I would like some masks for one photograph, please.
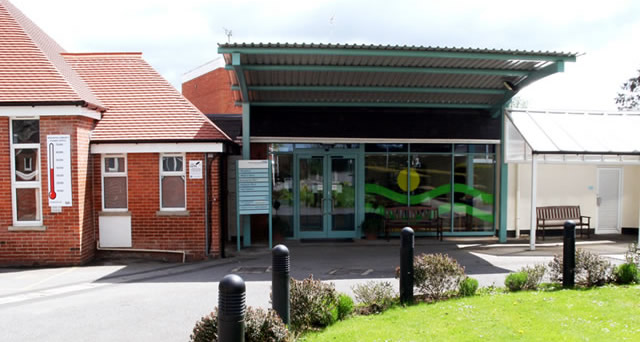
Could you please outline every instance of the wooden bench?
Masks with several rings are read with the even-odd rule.
[[[389,237],[389,233],[393,231],[401,231],[401,229],[408,226],[412,228],[414,232],[423,231],[435,231],[437,239],[438,237],[441,242],[443,238],[442,222],[442,218],[440,218],[438,209],[430,206],[416,206],[408,207],[396,207],[386,208],[385,211],[384,224],[385,236],[388,241]]]
[[[542,238],[544,241],[545,235],[545,228],[549,228],[551,227],[555,228],[559,227],[562,228],[566,220],[573,220],[576,224],[576,228],[580,228],[580,235],[582,238],[583,232],[583,228],[587,227],[587,237],[590,238],[590,216],[585,216],[581,215],[579,206],[546,206],[544,207],[536,207],[536,232],[542,228]]]

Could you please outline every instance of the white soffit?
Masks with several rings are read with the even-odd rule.
[[[525,110],[508,110],[507,115],[522,136],[536,154],[602,154],[635,155],[640,154],[640,113],[636,112],[560,112]]]
[[[97,111],[81,106],[66,105],[60,106],[44,105],[46,106],[0,106],[0,116],[5,117],[31,117],[54,116],[83,116],[97,120],[101,120],[101,113]]]
[[[120,154],[125,153],[178,153],[201,152],[206,152],[219,153],[223,152],[223,143],[218,143],[213,142],[209,143],[91,143],[91,154],[116,153]]]

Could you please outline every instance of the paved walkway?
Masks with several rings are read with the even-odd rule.
[[[0,341],[29,340],[64,341],[76,340],[109,341],[119,340],[160,341],[187,340],[194,323],[198,318],[207,313],[217,304],[217,283],[226,273],[239,273],[247,283],[247,305],[269,307],[271,254],[266,248],[257,247],[237,253],[228,252],[233,257],[194,263],[181,264],[128,260],[97,263],[90,266],[35,269],[5,268],[0,270],[0,320],[4,324],[0,332]],[[353,285],[370,280],[389,281],[397,287],[394,271],[399,262],[399,240],[360,241],[356,242],[290,243],[292,276],[299,279],[312,274],[317,278],[334,282],[338,291],[350,293]],[[526,265],[546,263],[562,251],[561,240],[548,239],[545,244],[539,244],[536,251],[529,251],[527,240],[510,240],[508,244],[497,244],[496,239],[447,239],[443,242],[427,239],[417,239],[416,253],[447,253],[465,266],[467,274],[479,280],[482,286],[494,284],[502,287],[505,275]],[[621,262],[630,242],[635,241],[635,237],[617,236],[613,237],[597,236],[588,241],[578,243],[578,248],[584,248],[605,256],[615,263]]]

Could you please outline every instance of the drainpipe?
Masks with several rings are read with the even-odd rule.
[[[220,241],[220,258],[226,258],[225,251],[225,245],[227,237],[228,229],[227,214],[228,206],[227,199],[228,195],[227,180],[227,174],[226,172],[228,153],[224,153],[220,159],[219,172],[220,187],[219,188],[219,198],[221,202],[220,215],[220,235],[219,233]]]
[[[206,151],[204,154],[204,191],[205,205],[204,209],[205,221],[205,256],[208,257],[210,248],[210,233],[209,208],[210,202],[209,197],[210,199],[209,192],[209,171],[208,154]]]
[[[210,153],[205,153],[204,169],[205,175],[204,179],[205,195],[205,254],[207,257],[210,256],[211,239],[211,219],[210,210],[212,203],[212,198],[210,195],[210,187],[211,179],[210,174],[211,164],[220,157],[218,153],[214,158],[210,159]]]

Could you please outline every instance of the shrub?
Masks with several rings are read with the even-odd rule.
[[[275,311],[271,310],[266,311],[260,308],[255,309],[248,306],[245,318],[245,341],[248,342],[280,342],[289,341],[289,332],[279,316]]]
[[[214,307],[214,311],[207,315],[201,318],[196,324],[190,336],[190,342],[208,342],[217,341],[217,313],[218,309]]]
[[[630,264],[634,264],[639,267],[640,267],[640,251],[638,251],[637,246],[635,243],[631,243],[629,246],[628,250],[625,254],[626,263]]]
[[[638,283],[640,281],[638,267],[633,263],[626,263],[620,265],[615,269],[614,274],[615,279],[617,283],[622,284]]]
[[[476,295],[475,294],[478,288],[478,282],[476,279],[467,277],[461,282],[460,283],[459,290],[459,294],[464,297]]]
[[[352,288],[357,302],[360,303],[359,312],[361,314],[371,314],[383,312],[392,306],[395,302],[396,294],[391,283],[387,282],[368,281],[368,282],[361,284],[357,284]]]
[[[285,342],[290,340],[289,332],[277,313],[271,310],[266,311],[260,308],[256,309],[248,306],[245,316],[245,342]],[[190,341],[195,342],[218,342],[217,320],[218,310],[216,307],[214,311],[197,322],[190,337]]]
[[[299,281],[292,278],[290,285],[290,326],[295,331],[301,331],[314,328],[320,328],[328,326],[337,320],[338,312],[337,308],[338,304],[338,295],[332,283],[324,283],[310,276],[309,278]]]
[[[576,284],[586,286],[598,286],[603,285],[611,279],[611,275],[612,267],[610,262],[596,254],[582,249],[577,249],[575,257],[576,258],[575,279]],[[556,255],[549,265],[551,281],[562,282],[563,272],[563,257]]]
[[[528,276],[526,272],[516,272],[508,275],[505,280],[505,286],[511,291],[519,291],[525,288],[527,281]]]
[[[523,272],[527,274],[527,279],[523,289],[530,290],[536,290],[541,283],[546,272],[546,267],[543,265],[536,265],[532,267],[528,266],[520,269],[519,272]]]
[[[420,293],[431,299],[437,300],[445,297],[446,293],[457,290],[460,282],[465,278],[464,268],[454,259],[445,254],[422,254],[414,258],[414,285]],[[399,277],[399,268],[397,274]]]
[[[338,303],[337,307],[338,313],[338,320],[342,320],[348,316],[353,312],[354,308],[354,303],[353,299],[349,296],[345,294],[340,294],[338,298]]]

